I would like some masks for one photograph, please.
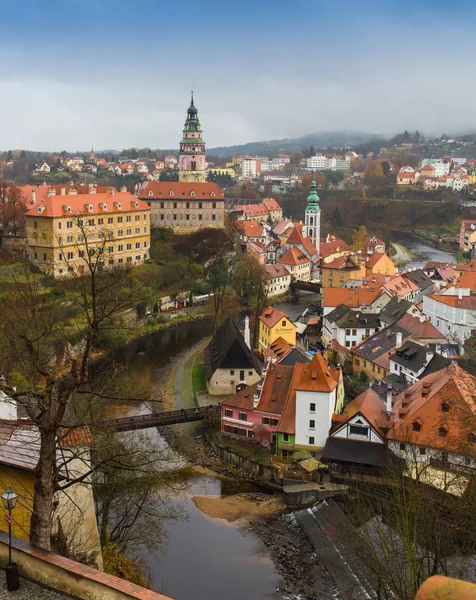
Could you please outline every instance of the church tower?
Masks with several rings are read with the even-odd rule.
[[[320,253],[320,216],[319,197],[317,193],[315,180],[313,179],[311,185],[310,193],[307,200],[307,206],[305,210],[305,223],[307,234],[311,241],[319,253]]]
[[[183,137],[180,143],[179,170],[179,182],[206,182],[206,166],[205,143],[202,138],[202,132],[197,109],[194,104],[193,91],[191,92],[191,103],[187,111],[187,116],[183,132]]]

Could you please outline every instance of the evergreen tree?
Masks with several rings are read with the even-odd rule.
[[[341,214],[338,206],[337,205],[332,215],[331,221],[334,227],[341,227],[343,226],[343,222]]]
[[[419,143],[421,138],[420,134],[418,130],[417,129],[414,135],[414,141],[417,145]]]

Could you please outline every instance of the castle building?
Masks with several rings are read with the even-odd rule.
[[[183,131],[183,137],[180,143],[179,170],[179,182],[206,182],[206,164],[205,143],[202,138],[202,132],[197,109],[195,105],[192,90],[191,99],[191,103],[187,111],[187,116]]]
[[[314,179],[312,180],[310,193],[307,200],[307,206],[305,210],[305,223],[307,234],[313,245],[317,249],[318,255],[320,251],[320,216],[319,197],[316,190],[316,183]]]
[[[214,183],[206,181],[205,156],[205,144],[202,139],[202,132],[192,93],[192,97],[183,132],[183,138],[180,143],[179,172],[179,182],[164,181],[160,182],[149,182],[142,187],[138,193],[139,198],[146,202],[151,208],[151,226],[164,227],[173,229],[174,233],[187,234],[202,228],[224,228],[224,192]]]

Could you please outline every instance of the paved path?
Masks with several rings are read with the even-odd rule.
[[[395,253],[392,257],[392,259],[395,264],[404,264],[411,261],[412,257],[405,247],[399,244],[393,243],[391,244],[395,251]]]
[[[5,574],[3,570],[2,570],[0,578],[0,600],[62,600],[74,598],[73,597],[50,589],[42,586],[32,581],[20,577],[20,588],[16,591],[12,592],[8,592],[6,588]]]

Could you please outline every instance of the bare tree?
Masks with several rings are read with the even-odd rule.
[[[82,238],[76,249],[77,255],[64,258],[71,276],[59,285],[65,297],[42,294],[36,279],[32,279],[27,272],[11,292],[0,297],[1,320],[0,325],[1,352],[0,359],[5,377],[0,386],[3,391],[23,406],[32,422],[38,427],[41,443],[38,463],[35,472],[33,507],[30,524],[30,539],[32,543],[46,549],[50,548],[55,492],[61,488],[56,453],[60,432],[94,422],[94,400],[101,396],[95,387],[95,374],[90,368],[99,335],[106,329],[114,328],[116,320],[141,298],[141,287],[132,287],[127,269],[114,267],[105,270],[104,259],[105,251],[111,239],[108,232],[94,240],[79,215],[76,222]],[[86,393],[91,401],[79,417],[74,415],[75,399]],[[68,337],[71,333],[71,325],[81,341],[72,352]],[[10,382],[13,373],[20,384],[16,389]],[[61,360],[57,348],[62,347]]]

